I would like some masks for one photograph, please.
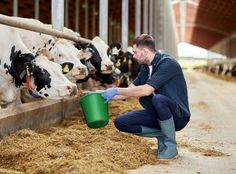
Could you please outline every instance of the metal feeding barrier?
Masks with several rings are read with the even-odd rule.
[[[84,43],[90,43],[91,41],[91,40],[74,35],[68,34],[69,33],[64,33],[61,31],[54,29],[47,28],[42,25],[41,26],[34,24],[30,24],[23,21],[19,21],[14,18],[4,15],[0,14],[0,24],[2,24],[10,26],[15,27],[32,31],[38,32],[49,35],[70,40],[77,42]]]
[[[79,96],[74,96],[76,97],[71,97],[59,100],[44,100],[36,101],[19,105],[15,107],[5,108],[0,108],[0,139],[4,137],[21,129],[28,129],[26,128],[35,129],[39,129],[55,125],[61,122],[64,118],[69,117],[78,110],[79,106]],[[30,24],[23,21],[17,21],[16,18],[0,14],[0,24],[8,25],[9,26],[24,29],[49,35],[70,40],[77,42],[84,43],[89,43],[92,41],[75,35],[70,34],[54,29],[47,28],[42,25]]]

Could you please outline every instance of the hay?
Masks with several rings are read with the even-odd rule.
[[[78,110],[77,114],[68,120],[65,120],[61,125],[42,130],[21,130],[7,137],[0,141],[0,166],[5,170],[28,173],[64,173],[62,174],[69,173],[71,174],[76,173],[85,174],[94,173],[123,173],[130,169],[135,169],[141,166],[146,165],[168,164],[168,162],[161,162],[156,160],[156,154],[150,147],[154,145],[144,138],[129,134],[122,133],[117,131],[114,126],[113,123],[115,116],[121,113],[141,108],[136,99],[131,99],[127,101],[113,101],[109,103],[109,112],[110,118],[109,123],[105,128],[99,129],[92,129],[88,128],[82,116],[81,110]]]

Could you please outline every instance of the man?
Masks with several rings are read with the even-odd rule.
[[[146,137],[156,137],[158,140],[157,159],[171,159],[178,155],[176,146],[175,131],[179,131],[185,127],[189,121],[190,117],[190,113],[188,103],[187,87],[182,70],[178,63],[170,56],[156,51],[155,46],[155,41],[150,35],[142,34],[135,39],[133,47],[134,57],[141,66],[140,72],[136,79],[126,88],[109,88],[102,93],[103,98],[108,102],[111,98],[118,99],[123,99],[129,97],[140,97],[139,100],[144,109],[142,110],[131,111],[117,117],[114,122],[116,127],[119,131],[131,133]]]

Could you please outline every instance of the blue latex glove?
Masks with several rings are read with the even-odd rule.
[[[104,99],[105,99],[105,103],[106,103],[111,100],[114,96],[119,94],[118,90],[116,89],[118,88],[109,88],[107,89],[103,92],[101,94]]]

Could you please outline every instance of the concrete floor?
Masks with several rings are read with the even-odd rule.
[[[190,122],[186,128],[179,132],[177,134],[179,157],[169,162],[168,165],[161,164],[153,166],[143,166],[138,169],[129,171],[128,174],[152,174],[156,173],[185,174],[236,174],[236,116],[236,83],[219,80],[198,72],[190,70],[185,70],[186,81],[187,79],[190,108],[192,114]]]

